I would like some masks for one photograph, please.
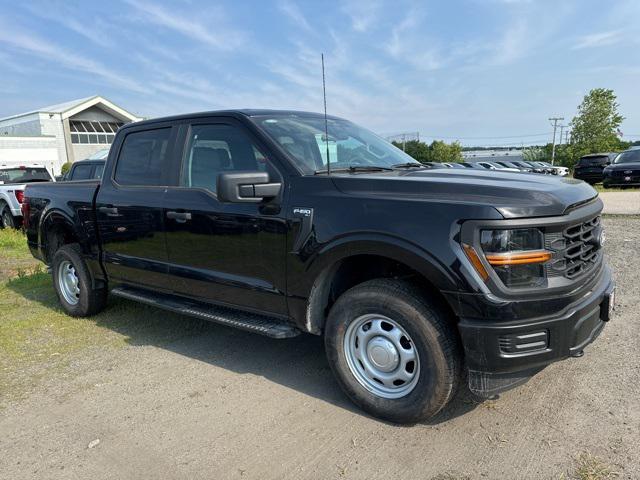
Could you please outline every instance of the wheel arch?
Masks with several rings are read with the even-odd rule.
[[[456,289],[459,283],[454,273],[428,252],[402,239],[381,237],[373,239],[368,234],[366,238],[349,238],[322,250],[308,269],[308,277],[313,279],[308,288],[304,327],[310,333],[321,334],[330,308],[340,295],[353,286],[375,278],[404,278],[416,284],[432,299],[448,311],[453,322],[455,318],[452,309],[442,291]]]
[[[84,235],[79,230],[69,215],[62,211],[56,209],[52,209],[45,212],[42,216],[39,224],[38,235],[39,235],[38,242],[42,257],[48,265],[51,263],[52,257],[55,252],[60,246],[71,243],[79,243],[84,253],[87,253],[89,246]]]

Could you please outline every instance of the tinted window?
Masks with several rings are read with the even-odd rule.
[[[609,161],[609,156],[591,156],[589,157],[583,157],[579,159],[578,166],[601,166],[605,164]]]
[[[614,164],[633,163],[640,163],[640,150],[631,150],[621,153],[615,160]]]
[[[93,165],[76,165],[73,170],[71,180],[83,180],[92,178],[91,173],[92,173]]]
[[[0,183],[12,183],[16,184],[43,181],[50,181],[51,177],[46,169],[41,167],[17,167],[15,168],[11,168],[0,170]]]
[[[220,173],[235,171],[267,171],[268,159],[253,143],[246,133],[240,128],[228,125],[217,124],[215,125],[195,125],[191,128],[188,145],[183,163],[181,185],[189,187],[196,187],[205,188],[212,192],[216,193],[217,178]]]
[[[125,137],[116,166],[115,179],[117,183],[124,185],[163,185],[167,184],[166,178],[168,153],[171,128],[162,128],[153,130],[134,132],[129,134]]]
[[[104,164],[99,164],[95,165],[94,178],[101,179],[103,175],[104,167],[105,169],[105,164],[103,163]]]

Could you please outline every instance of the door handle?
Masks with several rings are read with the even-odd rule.
[[[191,220],[192,216],[191,213],[187,212],[168,211],[166,215],[168,219],[172,219],[179,223],[184,223],[189,220]]]
[[[98,208],[98,211],[107,215],[108,216],[117,216],[119,215],[118,210],[118,208],[114,207],[108,207],[104,206]]]

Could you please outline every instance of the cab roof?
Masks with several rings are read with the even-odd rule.
[[[292,116],[309,117],[324,118],[324,114],[315,112],[300,111],[292,110],[260,109],[230,109],[226,110],[207,111],[191,113],[155,118],[138,122],[133,122],[125,125],[120,129],[125,129],[136,126],[166,122],[178,121],[187,119],[198,118],[213,116],[247,117],[266,116]],[[327,119],[338,120],[343,120],[339,117],[327,115]]]

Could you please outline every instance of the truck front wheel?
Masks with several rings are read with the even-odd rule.
[[[343,294],[332,307],[325,327],[325,346],[330,365],[342,389],[360,407],[374,416],[397,423],[412,423],[435,416],[448,402],[454,394],[460,377],[462,357],[457,337],[443,310],[426,298],[423,292],[406,282],[386,279],[376,279],[357,285]]]
[[[108,290],[104,287],[97,287],[93,284],[90,272],[82,256],[82,251],[79,244],[65,244],[54,253],[52,264],[52,272],[55,289],[61,304],[66,313],[75,317],[84,317],[92,315],[102,310],[106,304]]]

